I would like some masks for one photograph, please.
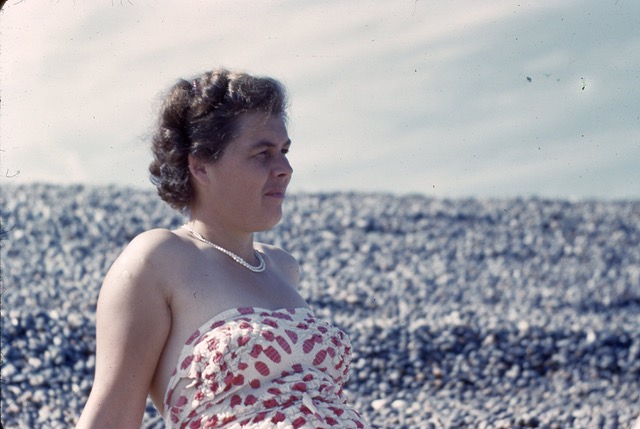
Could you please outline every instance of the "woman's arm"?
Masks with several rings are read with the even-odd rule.
[[[125,250],[108,272],[99,295],[96,319],[96,334],[97,338],[95,378],[91,393],[76,427],[77,429],[112,428],[140,428],[150,385],[171,326],[171,315],[162,279],[165,267],[156,250],[162,246],[162,233],[147,232],[136,238]]]

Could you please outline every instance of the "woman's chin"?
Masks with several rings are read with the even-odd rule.
[[[281,220],[282,218],[282,212],[281,209],[278,213],[274,213],[270,216],[267,218],[265,218],[261,225],[258,225],[256,231],[257,232],[269,230],[276,226]]]

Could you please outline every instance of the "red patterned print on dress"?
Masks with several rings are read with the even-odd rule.
[[[337,328],[316,318],[307,308],[271,310],[243,307],[226,311],[212,318],[190,336],[182,349],[176,370],[169,383],[165,397],[165,421],[168,428],[255,429],[270,429],[275,427],[364,429],[369,427],[359,414],[348,406],[342,392],[348,376],[351,346],[347,335]],[[176,400],[174,392],[181,393]]]

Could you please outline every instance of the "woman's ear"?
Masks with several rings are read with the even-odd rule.
[[[198,183],[203,184],[208,184],[210,179],[207,173],[206,164],[202,161],[196,158],[189,154],[188,157],[188,164],[190,172],[192,176]]]

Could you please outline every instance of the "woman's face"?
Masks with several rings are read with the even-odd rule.
[[[229,227],[242,232],[252,232],[266,230],[276,225],[282,217],[282,205],[293,171],[286,156],[291,144],[284,120],[281,116],[269,115],[262,113],[249,113],[240,118],[238,126],[238,136],[228,144],[219,160],[206,166],[211,179],[211,191],[212,205],[217,216]]]

